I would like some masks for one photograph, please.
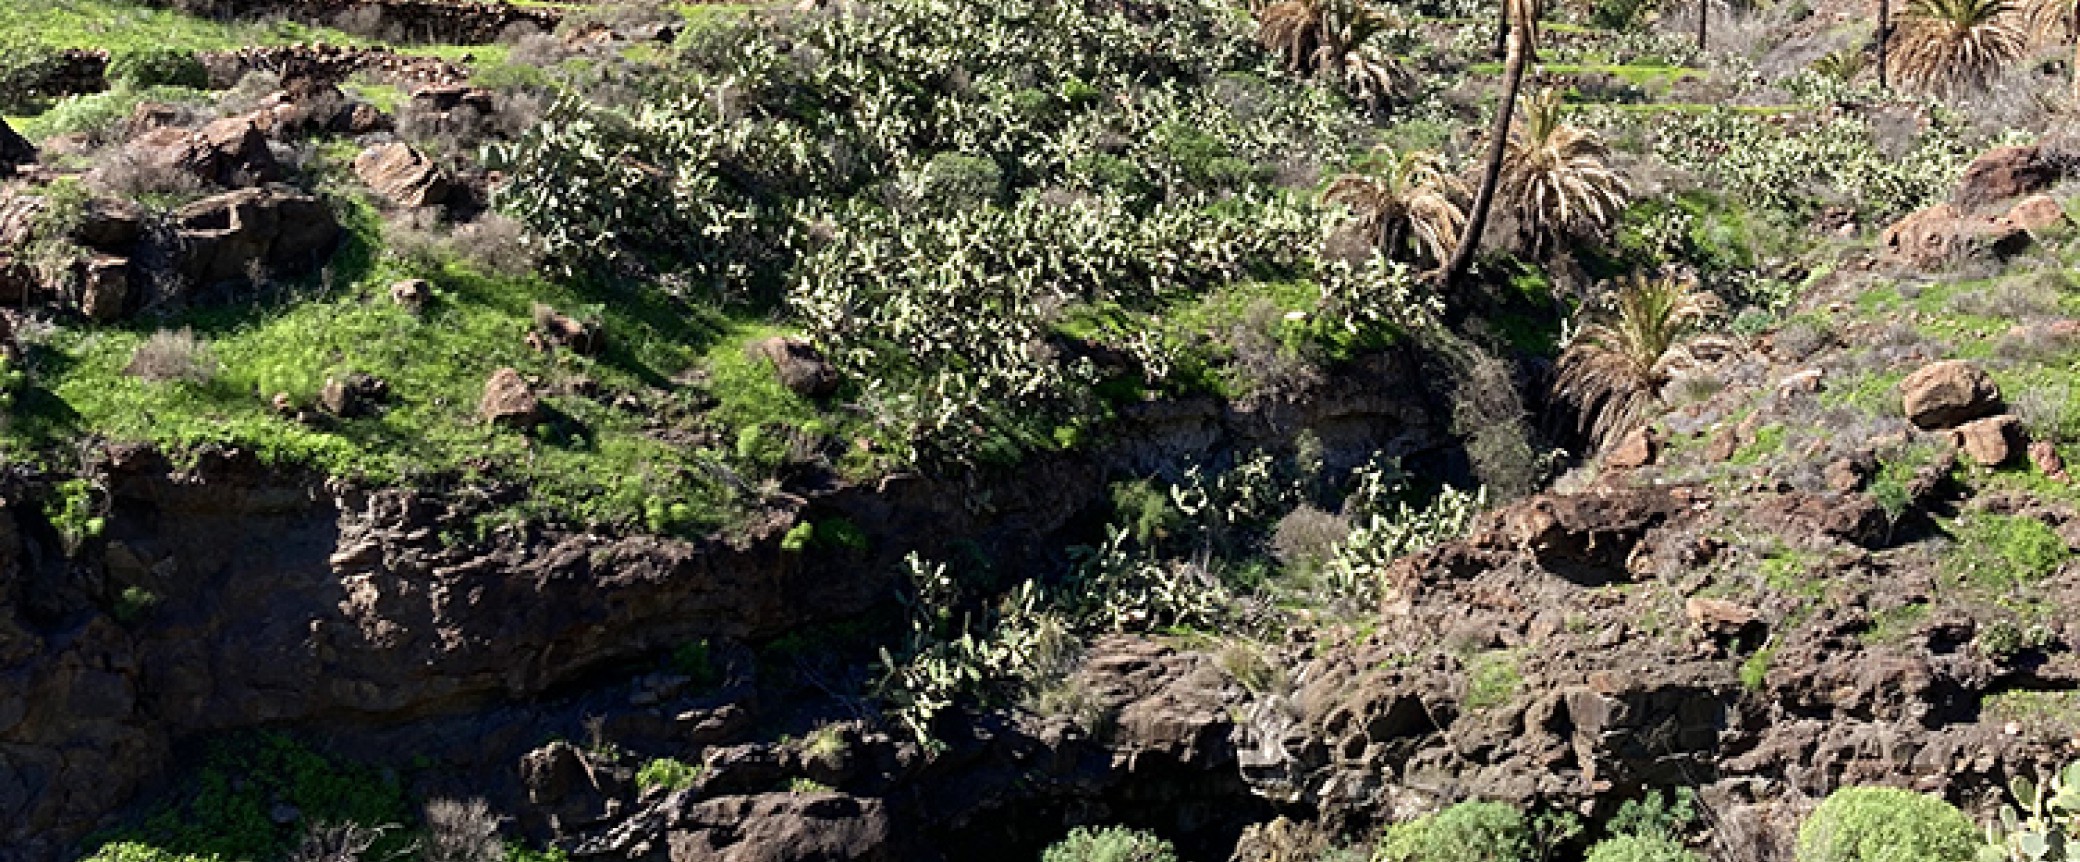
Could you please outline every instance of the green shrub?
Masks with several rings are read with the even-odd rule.
[[[639,788],[645,791],[655,788],[660,788],[669,791],[677,791],[690,787],[705,771],[705,766],[688,764],[672,758],[657,758],[647,762],[637,771],[636,780]]]
[[[175,86],[199,89],[207,88],[209,81],[208,72],[193,51],[157,46],[147,46],[128,49],[115,54],[110,61],[106,75],[112,82],[126,84],[139,88],[159,86]]]
[[[1504,803],[1470,801],[1460,803],[1437,813],[1388,828],[1373,862],[1526,862],[1536,858],[1532,830],[1523,813]]]
[[[1978,831],[1962,812],[1941,799],[1900,789],[1881,787],[1848,787],[1831,794],[1802,825],[1798,837],[1796,859],[1800,862],[1971,862],[1981,842]]]
[[[1119,826],[1097,829],[1079,827],[1044,851],[1042,862],[1176,862],[1177,856],[1171,844],[1151,833]]]
[[[42,92],[45,84],[59,69],[63,61],[60,51],[51,45],[18,37],[0,35],[0,110],[14,111],[29,108],[39,96],[48,95]]]
[[[1961,518],[1950,525],[1955,542],[1942,561],[1942,567],[1946,573],[1970,583],[1988,588],[2001,589],[2032,584],[2052,574],[2072,555],[2065,542],[2053,528],[2034,518],[2024,516],[1975,513]]]
[[[1702,857],[1685,848],[1683,844],[1671,838],[1636,835],[1623,835],[1602,840],[1591,848],[1584,862],[1703,862]]]
[[[92,862],[189,862],[202,859],[241,860],[277,859],[294,846],[300,827],[278,825],[269,814],[276,805],[288,804],[301,812],[304,823],[353,824],[374,829],[410,823],[413,819],[400,778],[366,766],[327,757],[282,734],[266,733],[222,739],[212,746],[199,770],[183,776],[166,800],[148,811],[141,822],[90,842]],[[411,839],[400,829],[392,829],[376,844],[368,858],[390,858],[406,850]]]

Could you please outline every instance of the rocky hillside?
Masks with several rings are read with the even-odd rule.
[[[2057,780],[2038,819],[1984,832],[2079,752],[2080,604],[2080,160],[2070,12],[2053,2],[1987,9],[1945,32],[1938,3],[1911,4],[1888,37],[1857,7],[1604,2],[1511,13],[1464,2],[1288,2],[715,4],[59,0],[0,13],[0,862],[478,862],[1026,859],[1349,860],[2023,860],[2080,807]]]

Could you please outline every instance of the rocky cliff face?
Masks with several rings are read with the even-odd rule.
[[[61,859],[76,840],[162,773],[177,742],[201,734],[263,726],[321,730],[366,740],[476,737],[455,762],[500,761],[503,775],[526,746],[496,732],[569,707],[528,707],[552,691],[603,683],[623,698],[614,664],[698,639],[759,642],[808,624],[854,616],[892,596],[893,561],[908,549],[940,550],[963,541],[987,548],[1006,570],[1057,553],[1049,536],[1099,498],[1112,471],[1277,442],[1306,427],[1323,438],[1331,455],[1354,461],[1375,450],[1433,450],[1443,438],[1401,360],[1382,357],[1303,403],[1236,406],[1204,401],[1150,405],[1123,418],[1113,443],[1094,457],[1051,456],[985,482],[892,476],[873,487],[836,488],[781,497],[747,536],[697,541],[610,535],[532,525],[473,535],[474,516],[501,503],[501,491],[365,489],[269,469],[245,452],[205,451],[181,466],[148,449],[109,448],[87,469],[105,514],[100,535],[67,542],[43,511],[53,477],[10,476],[0,517],[0,825],[0,861]],[[776,539],[800,517],[843,515],[866,529],[875,551],[820,558],[782,552]],[[675,836],[724,814],[684,806],[656,820]],[[725,730],[744,727],[726,698],[701,715]]]

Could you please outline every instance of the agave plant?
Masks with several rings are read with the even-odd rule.
[[[1629,189],[1623,178],[1608,166],[1608,148],[1595,132],[1564,122],[1560,92],[1548,87],[1531,101],[1508,141],[1502,183],[1503,193],[1517,219],[1521,237],[1532,254],[1543,253],[1557,237],[1582,229],[1600,230],[1613,222],[1622,211]]]
[[[1358,215],[1360,228],[1390,260],[1423,261],[1439,265],[1448,260],[1466,217],[1460,203],[1470,194],[1467,184],[1449,169],[1437,153],[1412,150],[1398,155],[1382,147],[1374,158],[1380,170],[1340,175],[1325,191],[1326,200],[1347,206]]]
[[[1910,0],[1897,34],[1892,60],[1901,83],[1921,90],[1951,94],[1985,90],[2011,64],[2021,57],[2027,44],[2024,34],[2017,24],[2018,12],[2010,0]]]
[[[1376,45],[1374,39],[1399,25],[1395,18],[1361,0],[1284,0],[1264,8],[1259,14],[1259,41],[1283,56],[1288,69],[1298,74],[1329,77],[1339,80],[1354,99],[1376,110],[1408,91],[1411,76]]]
[[[1660,401],[1660,392],[1675,374],[1701,364],[1700,356],[1729,347],[1727,339],[1706,333],[1704,328],[1724,310],[1717,296],[1698,290],[1691,281],[1670,276],[1652,278],[1634,275],[1587,320],[1559,357],[1552,393],[1555,403],[1574,410],[1578,430],[1599,450],[1646,422]]]

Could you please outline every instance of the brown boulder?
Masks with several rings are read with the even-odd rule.
[[[285,174],[268,147],[265,133],[255,116],[221,118],[195,131],[171,127],[154,128],[133,139],[126,147],[132,158],[147,168],[188,174],[205,182],[230,187],[244,187],[278,180]]]
[[[838,370],[804,339],[782,336],[774,336],[753,343],[747,347],[747,355],[754,359],[764,359],[772,364],[781,382],[791,390],[803,395],[813,397],[826,396],[836,391],[840,381]]]
[[[319,406],[328,413],[341,418],[350,418],[369,414],[388,397],[389,390],[387,382],[366,373],[354,373],[341,378],[328,378],[319,393]]]
[[[123,250],[141,238],[146,218],[143,208],[132,200],[115,198],[96,198],[87,205],[84,217],[73,233],[73,238],[81,244],[91,248],[107,251]]]
[[[596,322],[584,321],[557,312],[549,306],[537,302],[531,310],[540,343],[567,348],[582,355],[592,355],[602,348],[604,340],[600,327]]]
[[[1685,604],[1685,615],[1691,624],[1705,634],[1717,637],[1734,637],[1759,621],[1758,613],[1753,609],[1728,600],[1703,597],[1688,598]]]
[[[1952,433],[1959,448],[1973,461],[1983,466],[1994,467],[2002,465],[2013,459],[2023,449],[2023,437],[2020,421],[2015,416],[2003,414],[1969,422],[1959,426]]]
[[[125,258],[103,255],[96,255],[82,261],[80,271],[81,278],[79,303],[81,313],[94,320],[104,322],[116,320],[122,316],[130,295],[131,270],[129,261]]]
[[[331,128],[334,132],[357,137],[389,129],[392,124],[390,118],[373,105],[357,101],[341,107],[332,119]]]
[[[2038,236],[2070,225],[2070,220],[2057,200],[2048,195],[2036,194],[2019,201],[2010,209],[2005,217],[2007,221],[2024,230]]]
[[[479,417],[488,422],[521,428],[531,427],[541,421],[543,413],[539,398],[529,383],[514,368],[502,367],[494,372],[487,382],[478,410]]]
[[[1913,424],[1927,431],[1953,428],[1966,422],[1995,414],[2001,408],[2001,394],[1991,377],[1977,365],[1963,360],[1945,360],[1926,365],[1909,375],[1900,385],[1904,414]]]
[[[375,191],[399,206],[410,208],[437,206],[446,200],[451,189],[449,181],[433,161],[408,145],[401,143],[390,143],[375,146],[363,151],[354,161],[354,169],[357,175]]]
[[[702,801],[687,808],[667,834],[670,862],[876,862],[895,859],[891,849],[890,818],[881,800],[834,793],[767,793],[750,796],[731,796]]]
[[[2012,146],[1997,148],[1981,155],[1966,168],[1954,197],[1959,207],[1972,208],[2013,198],[2047,189],[2059,180],[2062,172],[2057,164],[2037,146]]]
[[[423,279],[405,279],[392,284],[388,290],[392,302],[415,313],[422,311],[432,298],[431,284]]]
[[[1935,270],[1974,258],[2006,258],[2023,251],[2032,241],[2028,231],[2004,219],[1967,215],[1953,204],[1940,203],[1909,214],[1886,229],[1881,236],[1881,244],[1893,259],[1919,269]]]
[[[191,285],[206,285],[248,277],[255,269],[277,276],[308,271],[329,255],[340,232],[332,213],[321,200],[282,185],[238,190],[190,203],[174,213],[173,220],[182,249],[178,269]]]
[[[2068,481],[2069,477],[2064,463],[2054,443],[2048,440],[2038,440],[2031,443],[2028,448],[2028,454],[2035,467],[2048,477],[2058,481]]]
[[[1606,469],[1622,470],[1643,467],[1653,463],[1658,453],[1660,440],[1650,427],[1641,427],[1627,434],[1604,456],[1603,465]]]
[[[14,166],[32,163],[36,160],[36,148],[7,124],[4,119],[0,119],[0,168],[10,168]]]

